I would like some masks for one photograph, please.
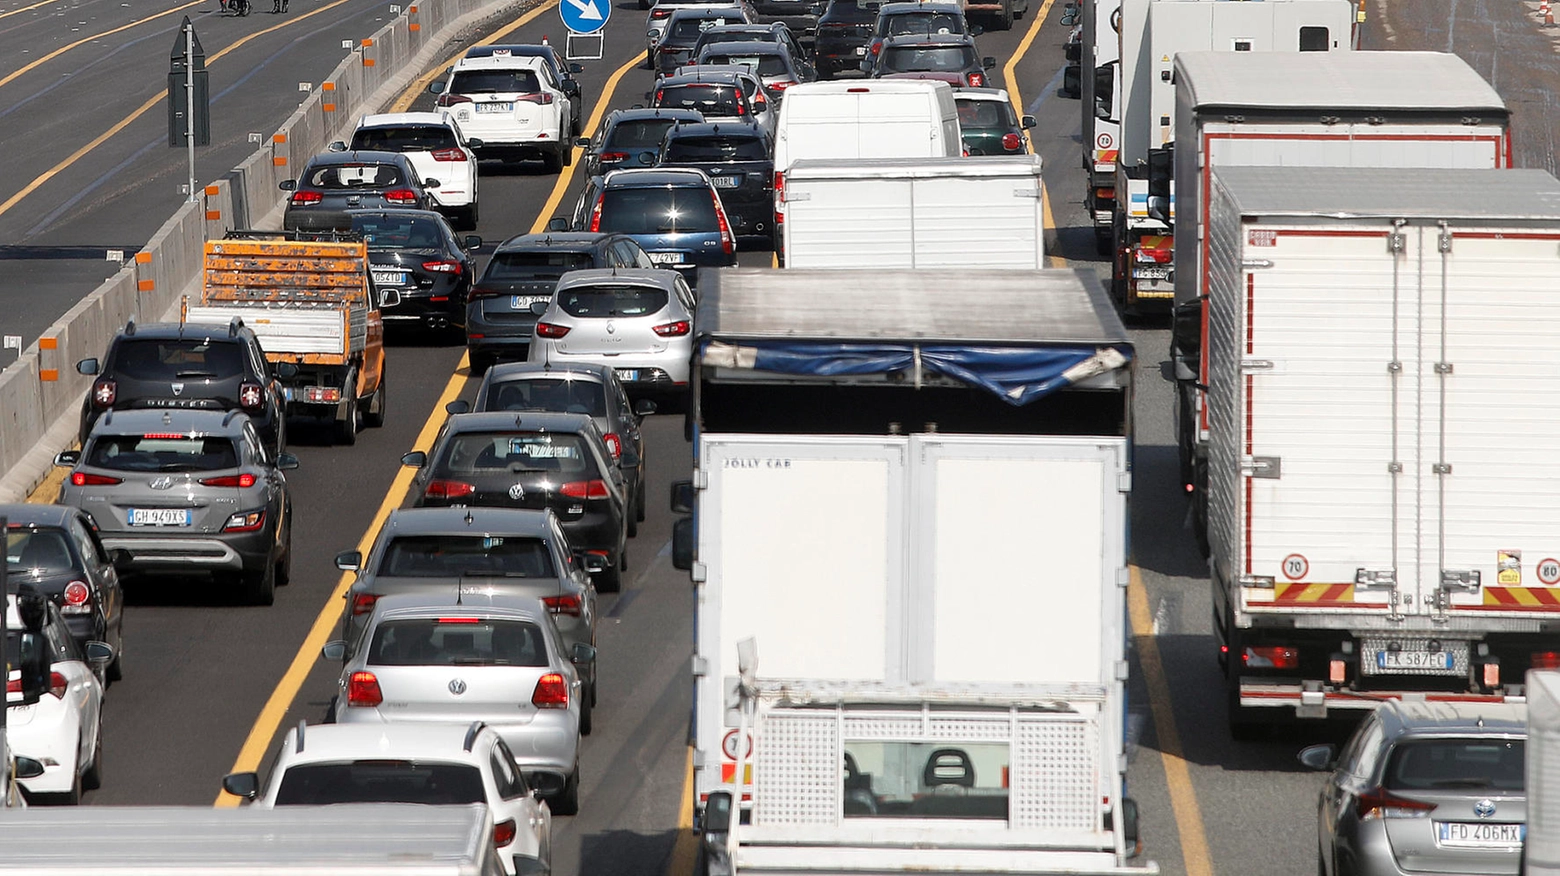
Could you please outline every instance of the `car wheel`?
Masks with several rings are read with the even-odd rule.
[[[122,634],[121,635],[121,645],[116,649],[114,659],[105,669],[105,680],[111,683],[123,680],[123,657]]]
[[[564,163],[562,149],[565,148],[561,143],[557,148],[552,149],[543,154],[542,158],[543,168],[546,173],[561,173]]]
[[[371,428],[378,428],[383,426],[385,421],[385,409],[387,402],[387,380],[385,372],[382,368],[378,387],[366,406],[364,406],[363,419],[363,426]]]
[[[567,778],[565,788],[548,802],[552,813],[558,815],[577,815],[579,808],[579,786],[578,765],[575,769]]]
[[[91,764],[83,773],[81,777],[81,787],[85,790],[95,790],[100,788],[102,784],[103,735],[100,721],[94,754]]]
[[[634,515],[635,520],[641,522],[645,521],[647,516],[646,509],[646,485],[641,471],[638,488],[636,492]]]
[[[579,731],[582,736],[589,736],[592,731],[592,717],[593,713],[592,704],[589,696],[583,696],[582,699]]]
[[[348,446],[355,445],[358,431],[358,422],[359,406],[356,401],[357,385],[356,376],[348,380],[343,393],[347,400],[343,403],[344,413],[335,423],[335,439],[337,444]]]
[[[994,24],[996,29],[1005,31],[1011,29],[1014,21],[1014,14],[1010,0],[1005,0],[1004,4],[994,18]]]
[[[460,223],[462,228],[469,231],[477,228],[479,220],[479,207],[477,203],[473,202],[462,210],[460,216]]]
[[[242,574],[243,594],[247,603],[252,605],[267,606],[274,604],[276,581],[276,562],[269,557],[263,564],[261,569],[246,572]]]
[[[621,570],[615,564],[600,572],[595,582],[598,591],[605,593],[615,593],[621,591]]]

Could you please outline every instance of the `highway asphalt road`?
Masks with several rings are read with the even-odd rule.
[[[126,679],[111,689],[106,712],[106,781],[89,804],[211,804],[223,773],[268,761],[279,729],[322,718],[336,675],[311,649],[333,627],[343,580],[330,561],[336,552],[368,543],[377,518],[402,501],[408,475],[397,462],[406,450],[426,447],[446,400],[471,393],[459,346],[424,337],[398,337],[389,359],[390,411],[385,428],[363,432],[356,448],[336,448],[304,428],[291,435],[303,467],[292,476],[296,510],[294,581],[270,608],[235,607],[224,592],[204,585],[136,589],[127,618]],[[1193,546],[1175,470],[1170,385],[1160,377],[1168,333],[1151,320],[1132,329],[1138,350],[1133,548],[1138,574],[1132,593],[1134,633],[1129,788],[1141,805],[1145,852],[1166,873],[1235,872],[1255,864],[1274,876],[1310,875],[1315,869],[1314,801],[1320,778],[1297,768],[1292,754],[1305,743],[1340,738],[1339,728],[1306,726],[1259,743],[1233,743],[1225,728],[1221,677],[1215,664],[1205,569]],[[174,7],[176,0],[132,8],[99,0],[72,6],[5,0],[0,9],[0,116],[25,111],[2,137],[11,170],[0,197],[0,257],[46,256],[11,262],[0,291],[0,328],[33,336],[111,270],[76,248],[135,247],[178,202],[183,153],[165,147],[160,105],[20,200],[3,201],[162,88],[165,57],[181,12],[154,18],[27,69],[56,48]],[[685,876],[687,844],[676,841],[685,823],[692,596],[686,575],[669,567],[667,484],[688,471],[690,456],[678,415],[650,417],[650,517],[631,544],[625,590],[603,598],[600,706],[584,748],[581,815],[554,821],[554,872],[603,876]],[[367,35],[388,9],[362,0],[294,0],[290,17],[219,18],[210,0],[190,6],[209,57],[246,35],[278,26],[212,64],[219,145],[202,153],[202,179],[218,176],[247,152],[246,131],[268,131],[293,108],[297,81],[316,81],[341,58],[340,40]],[[1051,252],[1067,263],[1109,272],[1096,255],[1084,211],[1078,102],[1057,97],[1064,39],[1059,0],[1020,20],[1012,31],[980,36],[981,55],[997,55],[1027,110],[1039,118],[1033,146],[1043,156],[1055,231]],[[570,167],[565,192],[537,166],[483,167],[481,235],[491,243],[531,229],[571,207],[581,179]],[[642,46],[644,11],[619,2],[608,28],[604,59],[586,64],[587,120],[611,83],[614,107],[640,102],[652,75],[631,61]],[[554,8],[546,5],[501,38],[507,42],[559,41],[564,32]],[[768,253],[748,253],[743,264],[767,265]]]

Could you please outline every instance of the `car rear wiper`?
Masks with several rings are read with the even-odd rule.
[[[1478,788],[1493,787],[1493,780],[1487,777],[1466,777],[1460,778],[1434,780],[1427,783],[1428,787],[1435,788]]]

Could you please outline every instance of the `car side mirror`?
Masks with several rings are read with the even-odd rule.
[[[337,554],[334,561],[335,565],[339,570],[346,571],[357,571],[361,568],[362,560],[362,552],[354,550],[342,552]]]
[[[597,658],[597,649],[590,645],[585,643],[575,643],[572,648],[571,663],[582,666],[594,663]]]
[[[422,186],[426,189],[432,189],[440,187],[442,185],[442,181],[432,178],[425,178],[422,182]]]
[[[429,83],[427,90],[430,93],[437,95],[443,94],[446,89],[446,83],[441,80],[436,80]]]
[[[106,666],[113,661],[115,654],[114,648],[108,643],[96,640],[87,642],[84,649],[88,662],[96,667]]]
[[[223,790],[227,793],[248,800],[255,800],[258,795],[258,775],[254,771],[228,774],[222,781]]]
[[[62,467],[73,467],[79,462],[81,454],[80,450],[66,450],[56,454],[54,458],[54,465]]]
[[[296,470],[299,466],[299,460],[294,454],[284,452],[279,453],[275,461],[275,468],[285,471]]]
[[[45,772],[44,766],[40,761],[30,757],[18,756],[14,760],[14,777],[18,779],[30,779],[42,776]]]
[[[985,30],[983,26],[978,24],[973,24],[969,26],[969,32],[971,36],[980,36],[984,34]]]
[[[691,480],[680,480],[672,483],[670,490],[670,507],[672,512],[678,514],[692,514],[695,501],[695,491]]]
[[[554,217],[548,220],[546,231],[562,232],[568,231],[568,220],[563,217]]]
[[[404,455],[401,459],[403,466],[414,467],[421,468],[427,464],[427,454],[423,451],[413,451]]]
[[[484,145],[484,141],[479,138],[468,138],[465,145],[469,148],[474,149],[480,148]]]
[[[1079,19],[1077,13],[1073,12],[1066,12],[1061,16],[1060,23],[1064,26],[1070,27],[1077,24]]]
[[[463,244],[466,250],[473,251],[480,249],[483,244],[483,239],[477,235],[468,235],[463,238]]]
[[[982,59],[982,68],[988,70],[995,68],[997,66],[996,59],[990,55]]]
[[[609,565],[609,561],[607,557],[600,554],[590,553],[582,553],[580,556],[580,562],[587,572],[593,574],[606,571]]]
[[[1131,798],[1122,798],[1121,803],[1122,832],[1127,858],[1134,858],[1141,854],[1142,848],[1141,843],[1139,809],[1136,801]]]
[[[293,191],[297,189],[297,180],[293,179],[285,179],[278,183],[278,188],[283,191]]]
[[[562,793],[566,783],[562,775],[550,772],[522,773],[527,785],[536,797],[552,797]]]
[[[335,153],[343,152],[347,151],[348,148],[346,143],[342,141],[332,141],[327,147],[327,151]]]
[[[641,152],[637,157],[642,164],[651,165],[657,163],[658,157],[658,152],[646,150]]]
[[[332,640],[324,645],[321,650],[321,655],[323,659],[334,661],[339,661],[345,658],[347,643],[343,640]]]
[[[655,413],[657,409],[657,404],[654,400],[646,398],[640,398],[633,403],[633,410],[635,414],[641,417],[648,416]]]
[[[79,374],[86,375],[95,375],[99,373],[100,367],[100,361],[96,358],[86,358],[76,362],[76,369]]]
[[[1329,771],[1336,767],[1337,747],[1331,744],[1321,744],[1307,747],[1301,750],[1297,756],[1297,760],[1303,765],[1310,769],[1320,771]]]
[[[549,306],[550,302],[546,301],[535,301],[530,306],[530,311],[533,315],[540,316],[546,313]]]
[[[117,571],[129,567],[133,560],[133,556],[130,551],[122,548],[116,548],[108,551],[108,558],[111,564]]]
[[[445,409],[448,414],[461,414],[468,413],[471,409],[471,403],[462,399],[456,399],[446,404]]]
[[[694,520],[690,517],[680,517],[673,523],[672,532],[672,563],[674,568],[685,571],[690,571],[696,559],[696,553],[694,533]]]
[[[399,306],[402,300],[399,290],[393,289],[387,289],[380,293],[381,297],[380,308],[389,308]]]
[[[1147,197],[1147,206],[1146,210],[1149,217],[1168,225],[1172,222],[1169,213],[1169,198],[1164,196],[1152,196]]]
[[[283,362],[275,365],[274,370],[276,377],[283,379],[290,379],[296,377],[298,373],[298,368],[296,364],[289,362]]]
[[[731,822],[732,794],[728,791],[713,791],[708,795],[701,826],[704,833],[724,833],[729,832]]]
[[[576,62],[568,64],[568,69],[571,74],[580,74],[584,72],[584,65]]]
[[[1025,129],[1034,129],[1037,125],[1037,119],[1032,115],[1024,115],[1020,121],[1021,127]]]
[[[567,79],[560,83],[561,90],[571,96],[578,96],[580,92],[580,86],[577,80]]]
[[[576,147],[589,150],[592,142],[590,137],[581,136],[575,139],[574,144]]]

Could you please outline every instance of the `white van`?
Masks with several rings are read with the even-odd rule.
[[[868,79],[804,83],[787,88],[780,108],[774,151],[776,228],[778,245],[784,217],[784,176],[791,163],[800,159],[930,158],[962,156],[963,150],[957,110],[950,85],[941,81]]]

